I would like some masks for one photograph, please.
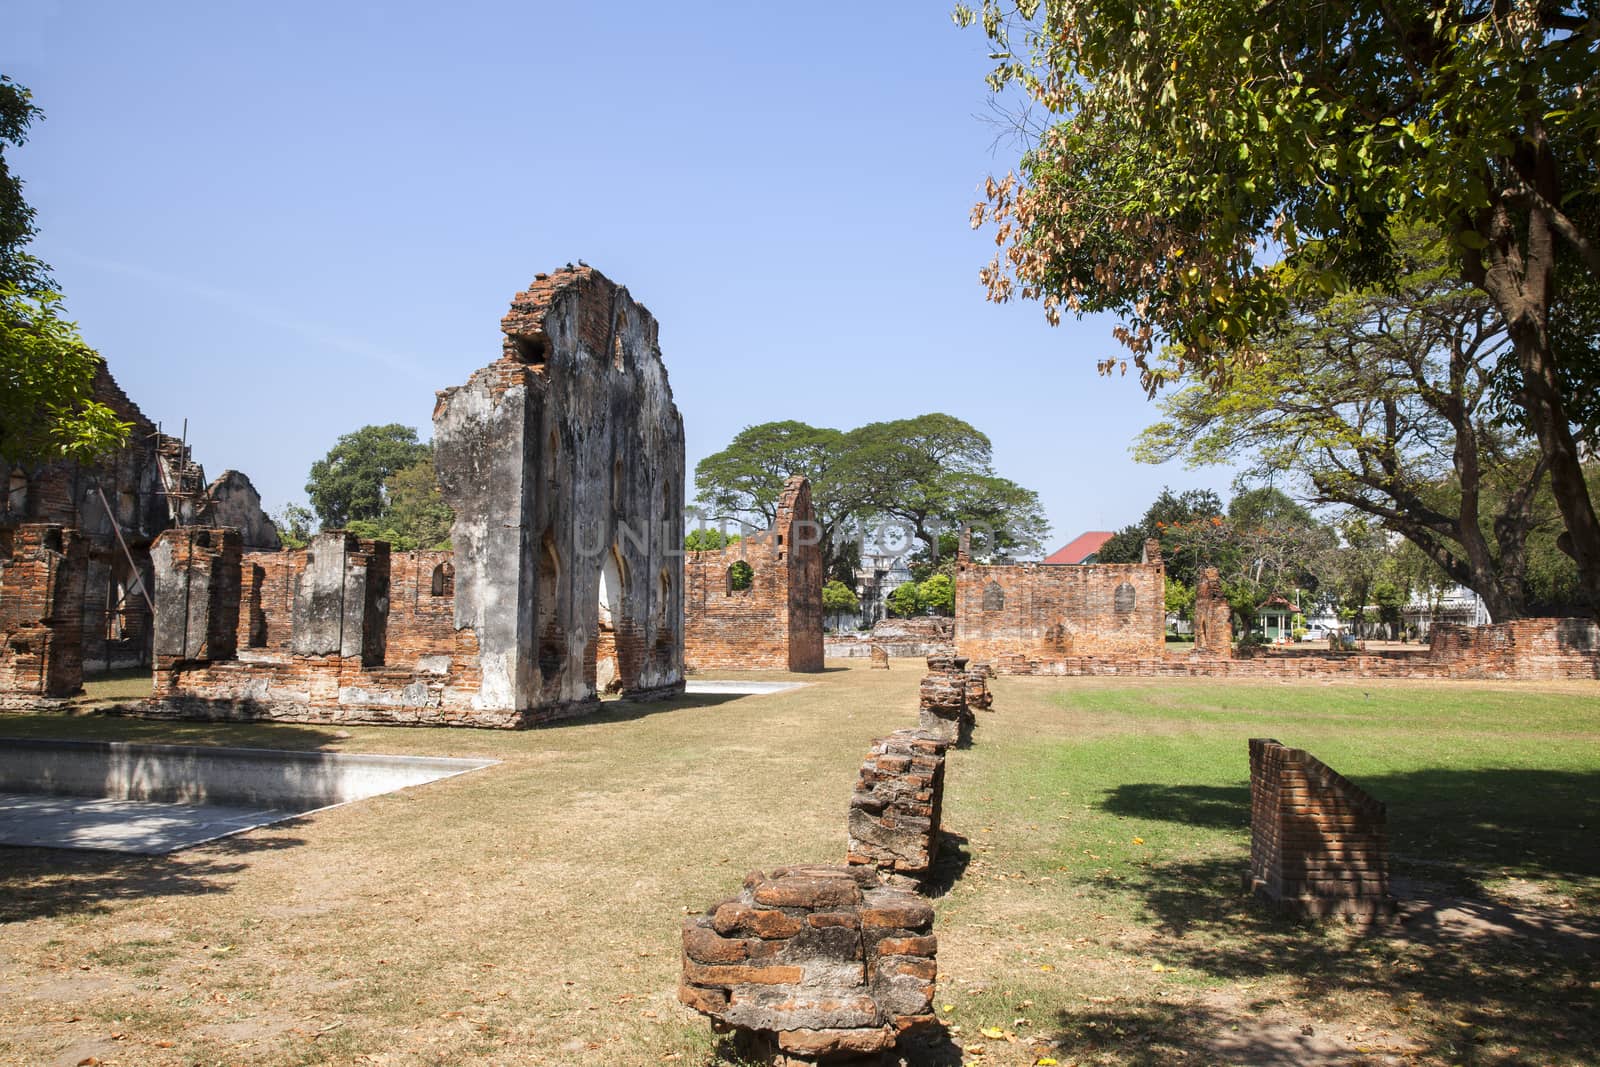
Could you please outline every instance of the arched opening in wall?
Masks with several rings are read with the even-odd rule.
[[[619,661],[617,631],[623,612],[623,587],[624,569],[614,548],[604,554],[599,582],[595,663],[595,683],[597,692],[616,692],[623,686]]]
[[[453,564],[449,561],[443,561],[433,568],[430,587],[431,597],[450,597],[454,595],[454,571]]]
[[[621,372],[625,367],[625,357],[623,337],[627,323],[625,313],[618,311],[613,330],[613,368]]]
[[[1119,615],[1125,615],[1132,614],[1136,606],[1136,593],[1134,587],[1129,583],[1124,581],[1115,588],[1113,596],[1113,604],[1114,612]]]
[[[508,341],[512,354],[517,361],[532,366],[544,365],[548,357],[548,338],[541,333],[508,336]]]
[[[753,568],[746,560],[738,560],[731,564],[727,571],[727,595],[734,595],[748,592],[752,587],[755,573]]]
[[[999,612],[1004,610],[1005,598],[1003,589],[998,582],[991,581],[985,587],[982,602],[982,610],[986,612]]]
[[[544,694],[550,696],[558,693],[567,659],[565,633],[560,624],[558,605],[560,558],[551,531],[546,530],[542,538],[538,569],[537,602],[538,662]]]

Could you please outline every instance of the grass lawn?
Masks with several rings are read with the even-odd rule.
[[[944,807],[946,888],[936,900],[941,1010],[970,1063],[1592,1063],[1599,1043],[1600,686],[1437,683],[1342,685],[998,678],[972,750],[952,752]],[[897,660],[889,673],[842,661],[803,689],[758,698],[692,697],[667,705],[608,704],[591,720],[528,732],[180,724],[101,717],[0,715],[0,736],[97,737],[500,758],[492,769],[380,797],[168,857],[0,849],[0,1063],[9,1064],[532,1064],[703,1064],[714,1054],[707,1022],[675,1003],[680,918],[734,891],[747,869],[842,858],[848,797],[870,738],[914,723],[920,664]],[[1396,885],[1420,900],[1407,923],[1378,937],[1272,917],[1239,894],[1249,841],[1246,738],[1267,735],[1310,750],[1388,803]]]

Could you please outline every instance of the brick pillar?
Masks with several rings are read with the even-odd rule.
[[[180,527],[163,531],[151,548],[155,577],[154,653],[158,667],[178,661],[202,662],[235,659],[241,583],[242,541],[238,530],[230,528]]]
[[[381,666],[385,655],[389,589],[390,549],[386,542],[361,539],[344,531],[331,531],[314,536],[307,550],[306,566],[297,581],[294,594],[292,650],[295,655],[359,658],[363,666]]]
[[[1213,567],[1207,567],[1197,584],[1193,615],[1195,643],[1193,653],[1226,659],[1232,657],[1231,624],[1231,608],[1224,596],[1218,571]]]
[[[79,692],[82,681],[82,614],[79,600],[87,560],[86,543],[77,531],[54,524],[23,524],[11,531],[9,551],[0,554],[0,697],[61,698]]]
[[[861,770],[851,799],[848,820],[847,864],[872,866],[887,874],[918,878],[926,876],[937,856],[947,743],[912,730],[902,730],[875,741]]]
[[[967,659],[941,655],[929,655],[927,659],[929,670],[920,683],[919,728],[926,735],[948,743],[963,745],[970,744],[975,718],[967,703]]]

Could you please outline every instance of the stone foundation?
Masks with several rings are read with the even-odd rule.
[[[873,867],[886,874],[919,879],[927,874],[937,858],[947,742],[903,729],[876,741],[862,767],[849,807],[847,864]]]
[[[933,1006],[937,947],[931,906],[913,894],[883,886],[876,872],[868,867],[801,866],[748,875],[741,893],[683,921],[683,958],[679,1000],[711,1018],[715,1028],[738,1030],[745,1050],[781,1062],[810,1064],[839,1062],[889,1052],[906,1033],[935,1025]]]
[[[828,658],[866,658],[874,647],[881,647],[890,658],[920,658],[930,655],[948,655],[954,652],[954,619],[932,616],[880,619],[869,632],[832,634],[825,637],[825,653]]]
[[[1251,776],[1251,860],[1245,886],[1256,896],[1287,912],[1315,917],[1334,916],[1365,922],[1380,921],[1394,914],[1395,902],[1389,895],[1385,806],[1305,751],[1286,747],[1274,740],[1257,738],[1249,741]]]

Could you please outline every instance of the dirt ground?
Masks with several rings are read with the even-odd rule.
[[[611,703],[587,720],[529,732],[176,724],[94,716],[0,716],[0,735],[94,737],[497,758],[496,767],[300,818],[164,858],[30,849],[0,849],[0,1063],[20,1065],[359,1064],[704,1064],[717,1054],[707,1022],[675,1001],[681,917],[727,895],[749,869],[843,858],[847,801],[871,738],[914,723],[920,664],[897,660],[889,673],[842,660],[798,690],[758,697],[692,697],[660,706]],[[1592,867],[1558,852],[1537,871],[1509,865],[1477,884],[1430,854],[1404,864],[1407,921],[1377,936],[1267,917],[1242,897],[1236,766],[1181,788],[1220,790],[1220,816],[1197,801],[1180,817],[1122,808],[1128,784],[1159,780],[1158,757],[1191,767],[1236,748],[1235,733],[1324,728],[1325,712],[1275,710],[1283,686],[1239,687],[1261,718],[1235,727],[1230,717],[1209,683],[999,678],[973,748],[951,754],[937,918],[941,1003],[950,1041],[921,1055],[925,1063],[1592,1063],[1597,973]],[[1600,687],[1473,687],[1485,724],[1506,708],[1600,706]],[[1562,723],[1551,740],[1585,767],[1576,786],[1588,790],[1600,759],[1600,725]],[[1420,707],[1439,708],[1465,691],[1437,683],[1387,690]],[[1319,700],[1360,700],[1318,686]],[[1460,726],[1466,738],[1490,729],[1475,720]]]

